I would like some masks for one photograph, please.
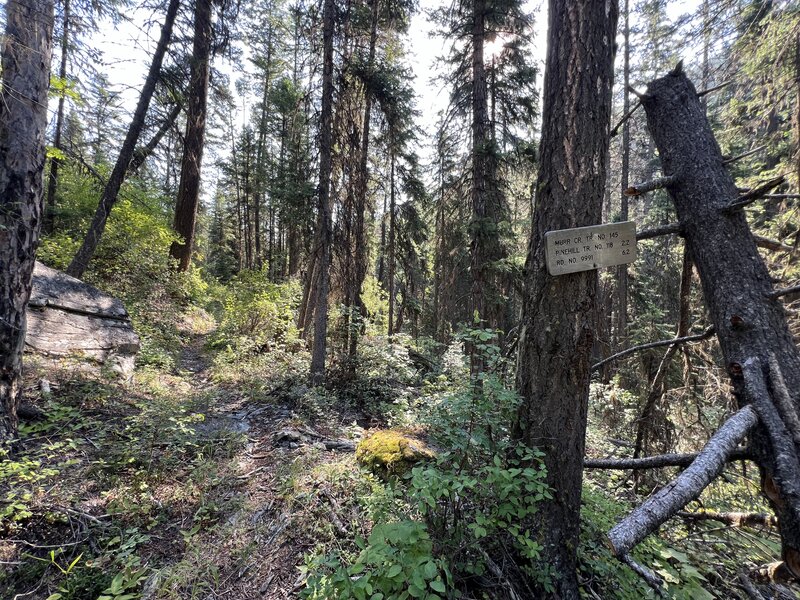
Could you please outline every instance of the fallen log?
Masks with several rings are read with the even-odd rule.
[[[730,418],[712,437],[690,466],[673,481],[655,493],[609,531],[608,541],[615,556],[622,557],[626,555],[640,542],[690,502],[698,498],[702,492],[722,471],[730,456],[737,448],[739,444],[758,421],[755,410],[747,405]]]
[[[704,297],[740,409],[754,403],[760,422],[753,430],[748,442],[761,473],[762,487],[778,517],[782,544],[782,557],[796,577],[800,571],[800,498],[796,493],[797,484],[788,475],[800,471],[797,454],[789,451],[788,443],[795,445],[787,432],[788,426],[775,406],[772,386],[778,379],[769,375],[768,360],[771,355],[785,383],[788,404],[800,414],[800,354],[787,323],[783,305],[773,294],[772,279],[759,251],[742,208],[749,202],[765,195],[778,183],[777,178],[741,196],[726,165],[693,85],[678,67],[671,73],[650,83],[641,99],[647,118],[648,128],[658,151],[664,176],[674,176],[677,180],[666,189],[674,203],[682,235],[690,249],[702,285]],[[750,376],[745,376],[743,367],[749,359],[754,361]]]

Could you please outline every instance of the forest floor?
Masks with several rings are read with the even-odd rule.
[[[456,403],[454,376],[417,377],[407,355],[399,361],[383,340],[363,343],[359,375],[324,388],[306,385],[308,356],[302,344],[251,349],[241,354],[218,342],[213,318],[196,308],[169,320],[178,324],[169,353],[145,352],[130,382],[81,362],[55,362],[26,356],[26,401],[41,409],[44,418],[22,423],[20,452],[0,459],[0,599],[77,600],[281,599],[299,597],[315,568],[335,568],[335,561],[313,562],[314,557],[340,555],[352,559],[360,553],[357,538],[368,540],[374,519],[392,505],[414,506],[410,488],[394,487],[358,467],[353,450],[368,430],[400,423],[413,410],[429,412],[437,397]],[[673,598],[732,598],[743,556],[761,565],[779,554],[775,533],[696,524],[671,527],[668,541],[652,536],[643,546],[642,560],[668,580]],[[592,597],[646,598],[652,595],[630,571],[611,557],[603,541],[606,530],[639,499],[628,490],[626,473],[588,471],[584,488],[584,529],[581,548],[581,575]],[[704,495],[705,504],[733,510],[760,508],[754,474],[730,470],[730,478]],[[592,457],[626,452],[608,437],[607,412],[615,406],[601,391],[591,402],[587,452]],[[496,408],[491,398],[485,416]]]
[[[131,383],[111,382],[95,370],[28,361],[27,397],[45,413],[45,419],[23,424],[21,454],[4,463],[0,479],[0,599],[111,598],[200,598],[238,599],[291,597],[303,586],[303,557],[323,539],[346,535],[360,518],[353,510],[348,474],[355,469],[352,443],[343,438],[358,438],[363,430],[353,422],[359,415],[330,413],[330,407],[298,406],[298,399],[311,395],[303,384],[283,375],[258,384],[230,378],[225,367],[214,366],[214,357],[207,348],[208,322],[181,331],[181,349],[173,369],[138,369]],[[43,377],[50,381],[51,395],[38,391]],[[325,419],[312,418],[324,409]],[[340,449],[327,451],[325,442]]]

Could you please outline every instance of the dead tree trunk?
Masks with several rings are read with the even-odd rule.
[[[45,212],[43,226],[46,232],[53,232],[55,217],[55,204],[60,160],[59,156],[54,156],[50,162],[46,200],[44,206]],[[69,49],[69,44],[71,9],[71,0],[65,0],[63,8],[60,67],[59,72],[60,85],[66,86],[67,68],[67,57]],[[57,151],[62,151],[62,134],[64,122],[64,110],[66,94],[66,89],[60,90],[56,118],[53,146]]]
[[[317,249],[317,273],[314,318],[314,337],[310,370],[311,380],[316,384],[324,382],[327,344],[328,302],[330,281],[331,247],[333,238],[330,188],[333,141],[333,57],[334,51],[335,3],[331,0],[325,0],[323,7],[323,84],[321,106],[320,142],[318,205],[316,245]]]
[[[45,160],[45,133],[47,122],[47,100],[53,27],[53,0],[18,0],[7,3],[5,32],[2,51],[2,91],[0,95],[0,443],[7,442],[15,436],[17,428],[17,410],[22,397],[22,358],[26,329],[26,308],[31,292],[31,281],[42,218],[43,171]]]
[[[751,435],[752,452],[761,470],[763,490],[770,500],[779,519],[784,561],[795,577],[800,576],[800,482],[795,479],[800,467],[797,463],[797,416],[800,405],[800,354],[792,339],[780,301],[771,295],[772,285],[770,275],[760,255],[741,208],[731,210],[729,206],[737,202],[738,193],[707,120],[696,91],[679,66],[671,74],[650,83],[641,100],[647,115],[648,126],[660,154],[664,176],[672,179],[666,187],[675,204],[682,231],[701,280],[704,295],[740,407],[753,405],[760,421]]]

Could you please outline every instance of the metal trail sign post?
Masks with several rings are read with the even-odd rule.
[[[613,223],[569,229],[550,231],[545,234],[545,248],[547,268],[550,275],[559,275],[630,263],[637,258],[637,249],[635,224],[632,220],[627,222]]]

